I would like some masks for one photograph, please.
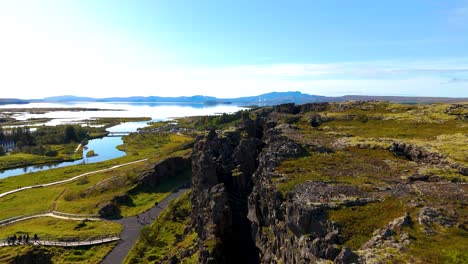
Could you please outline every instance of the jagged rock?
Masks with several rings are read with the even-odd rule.
[[[468,120],[468,107],[467,105],[459,104],[453,104],[444,112],[450,115],[454,115],[457,116],[457,119],[466,120]]]
[[[131,197],[127,194],[124,194],[116,196],[112,199],[112,203],[113,202],[117,204],[124,204],[126,205],[133,204],[133,201]]]
[[[274,111],[279,113],[292,114],[296,114],[300,112],[300,107],[295,105],[294,103],[287,103],[285,104],[277,105],[274,107]]]
[[[414,174],[416,175],[409,176],[408,179],[410,182],[419,181],[427,181],[429,180],[429,176],[428,175],[424,175]]]
[[[310,125],[313,127],[317,127],[321,125],[323,121],[320,115],[319,114],[316,114],[312,115],[309,121]]]
[[[448,164],[445,160],[446,157],[442,154],[431,152],[429,150],[411,144],[407,144],[403,142],[393,142],[390,148],[390,151],[394,152],[396,155],[403,156],[413,161],[434,164]]]
[[[402,232],[402,228],[411,224],[411,219],[408,213],[406,213],[405,216],[398,218],[391,222],[385,227],[381,229],[376,230],[373,237],[362,246],[361,249],[371,249],[376,248],[387,247],[392,246],[390,247],[400,248],[410,242],[408,239],[402,239],[410,237],[404,232]],[[400,235],[400,239],[394,239],[393,235]]]
[[[315,205],[296,198],[300,196],[299,192],[285,197],[271,184],[271,178],[275,174],[274,169],[281,161],[293,157],[299,157],[307,153],[299,144],[275,133],[268,133],[265,138],[266,145],[259,156],[259,166],[254,175],[254,186],[253,191],[249,198],[249,205],[248,218],[253,224],[253,228],[256,244],[263,256],[271,256],[272,259],[281,260],[285,263],[313,263],[319,258],[334,259],[337,253],[334,249],[340,240],[337,226],[327,220],[326,211],[327,205]]]
[[[359,260],[359,256],[355,253],[351,251],[348,247],[344,247],[336,258],[335,257],[334,263],[339,264],[347,264],[356,263],[356,264],[360,263]]]
[[[244,262],[248,256],[253,259],[258,256],[253,245],[250,235],[250,224],[246,220],[246,200],[252,186],[252,174],[256,169],[258,163],[257,154],[262,146],[261,142],[250,134],[247,138],[241,138],[240,130],[229,130],[219,134],[215,133],[199,140],[194,146],[192,158],[192,225],[198,234],[200,241],[200,245],[212,244],[203,241],[219,241],[224,244],[209,248],[202,246],[199,262],[204,263],[224,263],[228,260]],[[250,131],[260,131],[256,127]],[[239,243],[244,247],[239,249]],[[242,243],[235,241],[244,240]],[[245,215],[242,214],[245,209]]]
[[[325,251],[325,258],[328,259],[335,259],[339,254],[341,252],[338,246],[334,244],[330,245],[329,245]]]
[[[329,104],[330,103],[324,102],[322,103],[314,103],[302,104],[300,107],[300,111],[301,113],[312,112],[312,111],[315,112],[325,111],[327,108]]]
[[[419,214],[418,217],[418,221],[420,224],[425,226],[424,230],[429,234],[435,233],[434,232],[430,226],[436,223],[446,228],[452,227],[455,223],[455,221],[445,216],[442,210],[437,208],[429,207],[426,206],[421,209]]]
[[[344,185],[336,184],[338,185],[333,185],[320,181],[308,181],[304,183],[296,186],[293,191],[293,199],[302,203],[314,203],[331,204],[331,203],[351,206],[364,205],[374,200],[367,197],[367,193],[363,191],[359,188],[354,186]]]
[[[463,176],[468,176],[468,167],[463,167],[465,166],[458,165],[457,168],[460,174],[465,175]]]
[[[164,160],[156,164],[151,171],[147,171],[138,177],[138,182],[136,188],[143,188],[141,189],[149,188],[153,188],[163,181],[168,178],[173,177],[191,168],[191,163],[190,159],[181,157],[172,157]]]
[[[120,217],[120,210],[118,206],[115,203],[111,202],[103,206],[99,209],[98,214],[103,218],[116,218]]]

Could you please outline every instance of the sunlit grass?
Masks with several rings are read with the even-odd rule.
[[[75,238],[79,240],[83,240],[94,237],[109,235],[118,235],[122,230],[122,226],[119,224],[107,221],[79,221],[59,219],[51,217],[41,217],[15,223],[7,226],[0,227],[0,238],[5,238],[16,233],[17,235],[28,234],[31,238],[35,233],[42,239],[56,239]]]

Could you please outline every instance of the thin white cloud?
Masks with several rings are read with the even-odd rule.
[[[15,97],[38,98],[54,95],[69,94],[98,97],[143,95],[175,96],[200,94],[222,97],[233,97],[253,95],[274,91],[289,91],[296,90],[311,94],[328,95],[362,94],[387,95],[451,96],[468,97],[468,89],[466,83],[453,81],[448,84],[443,84],[455,78],[462,79],[462,77],[445,77],[446,73],[460,74],[461,66],[427,68],[413,67],[405,67],[396,62],[382,65],[378,63],[306,64],[253,65],[226,67],[199,67],[195,66],[139,68],[110,65],[97,61],[91,64],[87,64],[87,58],[83,58],[80,65],[47,64],[45,61],[43,67],[34,66],[12,71],[0,78],[0,85],[2,89],[2,97]],[[74,58],[75,63],[81,60]]]

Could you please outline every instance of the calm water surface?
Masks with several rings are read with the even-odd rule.
[[[34,103],[23,105],[2,105],[1,108],[71,108],[75,107],[109,109],[105,111],[59,111],[40,114],[19,113],[15,114],[15,118],[22,120],[26,120],[32,118],[53,118],[45,125],[54,125],[72,123],[86,123],[86,120],[102,117],[149,117],[153,121],[167,120],[176,117],[204,115],[209,115],[235,112],[244,108],[233,105],[220,105],[210,106],[202,104],[176,104],[146,103]],[[56,168],[87,163],[92,163],[104,161],[124,156],[125,152],[118,150],[117,146],[123,144],[122,137],[103,137],[105,138],[89,140],[86,150],[82,151],[85,158],[71,162],[64,162],[52,165],[32,166],[21,168],[7,170],[0,172],[0,179],[13,176]],[[128,122],[109,128],[108,131],[113,132],[135,132],[139,128],[146,126],[148,122]],[[98,156],[86,158],[86,153],[92,149]]]

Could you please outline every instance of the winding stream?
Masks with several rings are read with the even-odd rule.
[[[0,179],[3,178],[19,175],[27,173],[42,171],[50,169],[70,166],[74,165],[99,162],[124,156],[126,153],[117,149],[116,146],[123,144],[122,137],[105,137],[101,138],[95,139],[90,140],[83,151],[83,158],[79,160],[71,161],[67,161],[59,163],[44,165],[40,165],[30,166],[19,168],[11,169],[0,172]],[[92,150],[98,155],[91,157],[86,157],[87,152]],[[125,132],[132,132],[137,131],[135,127],[133,131],[128,128]],[[132,123],[129,127],[135,126]],[[126,123],[119,125],[121,127]]]

